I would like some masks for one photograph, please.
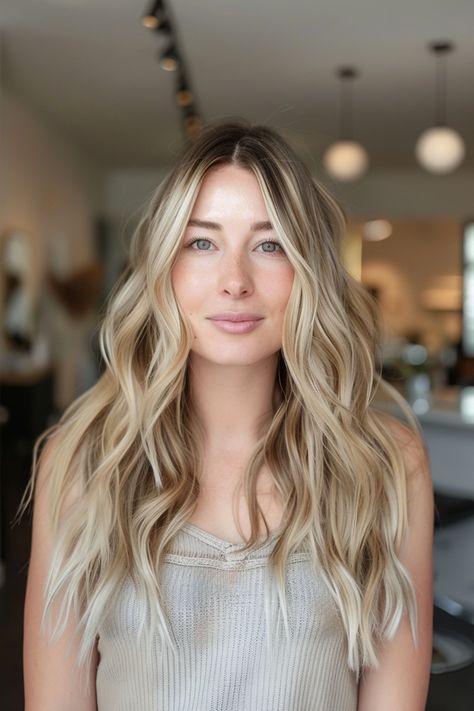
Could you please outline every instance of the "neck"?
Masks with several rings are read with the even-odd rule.
[[[222,365],[213,363],[191,353],[189,365],[190,389],[194,409],[204,436],[204,448],[208,454],[236,453],[246,451],[252,448],[265,431],[273,415],[272,403],[278,359],[278,353],[263,361],[249,365]]]

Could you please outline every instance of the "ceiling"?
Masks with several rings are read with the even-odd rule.
[[[178,33],[178,38],[204,122],[242,115],[253,122],[266,123],[280,130],[307,160],[318,162],[326,145],[338,137],[339,83],[334,70],[345,63],[358,67],[360,74],[354,85],[355,135],[369,150],[372,167],[384,169],[417,169],[412,149],[418,134],[432,123],[435,61],[426,44],[435,39],[453,40],[457,50],[448,57],[448,121],[463,134],[468,149],[464,168],[474,169],[473,142],[474,96],[472,78],[474,63],[474,0],[394,0],[389,3],[375,0],[299,0],[290,3],[282,0],[168,0]],[[3,52],[3,79],[7,88],[109,167],[155,167],[170,164],[183,143],[180,112],[174,101],[174,73],[162,70],[156,59],[157,50],[166,46],[166,38],[143,28],[140,21],[148,3],[144,0],[1,0],[0,24]]]

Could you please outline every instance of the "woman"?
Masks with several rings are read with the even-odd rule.
[[[208,127],[185,151],[159,188],[131,242],[130,265],[112,294],[99,334],[105,369],[98,382],[69,407],[58,424],[43,433],[35,445],[32,476],[20,508],[25,509],[33,494],[36,467],[32,548],[26,598],[24,656],[26,708],[123,710],[184,709],[319,711],[423,710],[425,705],[431,660],[433,495],[428,461],[417,421],[403,399],[380,376],[380,322],[374,301],[340,264],[339,245],[346,221],[340,207],[275,131],[238,121]],[[411,424],[406,426],[372,407],[377,386],[397,400]],[[46,441],[36,468],[38,445]]]

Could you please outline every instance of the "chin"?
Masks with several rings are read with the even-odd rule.
[[[192,349],[191,352],[197,357],[208,362],[218,365],[239,366],[248,366],[257,364],[270,358],[279,351],[280,347],[276,347],[274,350],[268,351],[268,350],[257,352],[249,352],[249,348],[241,345],[239,348],[230,348],[226,350],[216,348],[215,352],[202,352]]]

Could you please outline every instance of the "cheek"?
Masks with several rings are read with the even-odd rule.
[[[176,298],[183,307],[196,301],[203,293],[203,282],[202,275],[199,279],[196,274],[191,270],[187,269],[185,264],[181,263],[177,263],[173,269],[171,275],[171,282]]]
[[[279,275],[277,279],[273,282],[275,286],[274,291],[274,295],[275,301],[279,302],[279,306],[283,312],[287,305],[292,289],[294,278],[294,270],[292,269],[286,271]]]

